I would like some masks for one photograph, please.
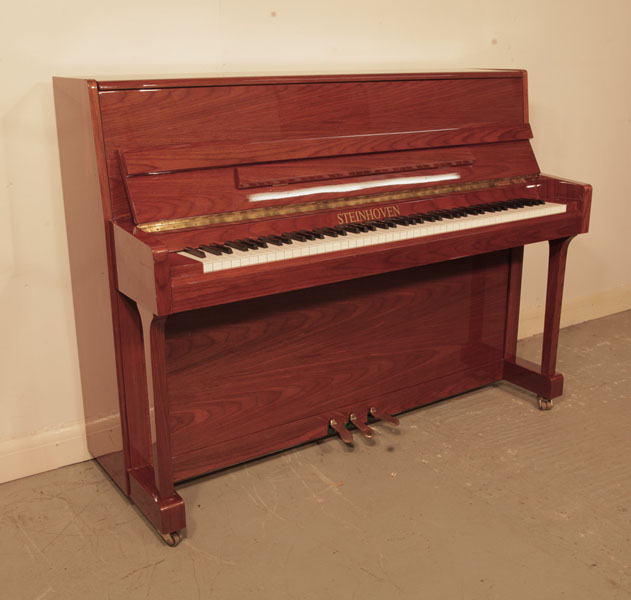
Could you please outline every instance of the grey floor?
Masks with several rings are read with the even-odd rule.
[[[352,450],[332,438],[178,487],[186,503],[189,524],[186,537],[176,549],[163,545],[135,510],[92,462],[79,464],[0,486],[0,597],[10,599],[275,599],[359,598],[364,599],[588,599],[631,598],[631,439],[628,431],[631,414],[631,311],[562,330],[559,367],[566,375],[566,390],[551,412],[539,412],[532,395],[502,383],[405,414],[398,430],[380,425],[374,443],[358,441]],[[534,359],[540,339],[534,337],[520,344],[523,355]]]

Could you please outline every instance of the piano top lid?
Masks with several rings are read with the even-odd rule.
[[[526,72],[518,69],[463,69],[452,71],[448,70],[426,71],[418,73],[350,73],[289,75],[285,73],[272,73],[264,75],[254,74],[235,74],[209,75],[205,74],[175,75],[132,75],[110,79],[106,76],[96,78],[99,91],[107,91],[188,87],[247,85],[262,85],[279,84],[360,82],[454,79],[509,78],[523,78]]]

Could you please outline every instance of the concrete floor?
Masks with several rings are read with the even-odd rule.
[[[566,376],[566,392],[551,412],[539,412],[532,395],[502,383],[403,415],[399,430],[380,425],[374,443],[358,441],[352,450],[332,438],[178,487],[186,503],[189,524],[186,539],[175,549],[164,546],[137,512],[92,462],[75,465],[0,486],[0,597],[11,600],[136,599],[321,599],[326,598],[466,600],[485,599],[519,600],[631,598],[631,438],[628,431],[631,414],[631,311],[562,330],[559,367]],[[534,359],[540,338],[532,338],[520,344],[522,355]]]

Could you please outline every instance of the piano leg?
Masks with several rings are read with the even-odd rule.
[[[179,540],[177,532],[185,527],[185,513],[183,500],[174,490],[168,426],[168,412],[165,364],[165,317],[155,317],[152,312],[139,308],[131,301],[121,295],[119,310],[121,325],[121,339],[125,394],[125,406],[129,435],[126,441],[129,455],[130,497],[169,545],[176,545]],[[151,422],[152,411],[155,425],[155,430]]]
[[[551,408],[553,398],[561,395],[563,388],[563,375],[556,372],[556,364],[563,289],[567,251],[573,236],[549,241],[549,257],[546,302],[541,366],[516,356],[517,334],[523,255],[523,247],[512,249],[510,266],[504,365],[503,379],[535,393],[540,397],[539,406],[543,411]]]
[[[546,376],[553,376],[555,372],[560,324],[561,310],[567,253],[569,244],[573,237],[549,240],[550,252],[546,301],[546,307],[542,353],[542,374]]]

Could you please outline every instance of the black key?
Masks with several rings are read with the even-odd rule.
[[[424,222],[425,220],[425,215],[419,213],[415,213],[411,215],[410,215],[413,219],[414,217],[415,223],[419,224]]]
[[[248,251],[248,246],[244,244],[239,241],[226,241],[228,242],[224,242],[224,245],[237,250],[242,251]]]
[[[297,232],[287,232],[282,235],[286,236],[292,240],[298,241],[301,242],[306,242],[307,238]]]
[[[363,224],[368,230],[372,231],[376,231],[376,225],[371,221],[365,221],[367,222],[363,222]]]
[[[442,220],[442,215],[437,211],[432,211],[426,214],[428,215],[428,216],[433,218],[434,220],[438,220],[438,221]]]
[[[200,258],[205,258],[205,255],[206,256],[204,252],[198,249],[190,247],[184,247],[183,251],[193,256]]]
[[[227,246],[215,243],[211,243],[213,244],[209,244],[209,246],[217,249],[221,251],[222,253],[227,254],[232,254],[233,250]]]
[[[339,232],[332,228],[326,227],[322,227],[324,228],[317,228],[312,231],[317,234],[321,234],[324,236],[333,237],[337,237],[339,234]]]
[[[468,208],[470,207],[461,206],[454,210],[458,210],[460,212],[461,216],[466,217],[471,215],[475,213]]]
[[[266,242],[260,237],[257,239],[251,238],[247,238],[243,241],[254,243],[258,248],[266,248],[268,247]]]
[[[481,213],[481,211],[472,207],[464,207],[463,209],[466,213],[468,215],[477,215]]]
[[[368,229],[363,223],[359,222],[352,222],[348,224],[358,230],[359,233],[363,233],[368,231]]]
[[[277,236],[270,236],[278,239],[284,244],[285,244],[289,245],[293,243],[292,239],[285,233],[284,233]]]
[[[253,250],[258,250],[259,246],[254,242],[249,240],[250,239],[240,239],[235,241],[242,244],[246,246],[248,249]]]
[[[380,220],[376,220],[371,222],[376,228],[385,229],[389,228],[389,225],[386,223]]]
[[[315,234],[307,230],[299,230],[297,232],[308,240],[315,240],[316,238]]]
[[[346,231],[354,234],[358,234],[362,233],[361,229],[354,224],[347,224],[343,226],[345,230]]]
[[[424,222],[425,221],[430,222],[434,222],[438,219],[436,217],[431,215],[432,214],[425,213],[423,213],[420,215]]]
[[[204,245],[200,245],[199,248],[205,252],[209,253],[213,255],[218,256],[222,255],[222,253],[220,249],[210,246]]]
[[[347,234],[346,230],[344,229],[344,225],[337,225],[333,227],[334,230],[338,232],[339,235],[346,236]]]
[[[323,233],[313,230],[312,229],[309,233],[317,239],[324,239],[324,237],[325,237]]]
[[[390,217],[389,219],[393,222],[394,222],[398,225],[409,226],[410,224],[410,220],[404,217],[400,216],[396,216],[394,217]]]
[[[275,246],[281,246],[283,245],[283,241],[275,236],[268,236],[264,237],[261,237],[258,239],[267,244],[271,244]]]

